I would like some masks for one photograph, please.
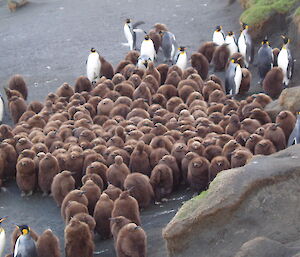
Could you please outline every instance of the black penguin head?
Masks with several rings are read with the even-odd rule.
[[[186,47],[182,46],[181,46],[177,49],[181,52],[184,52],[186,49]]]
[[[220,32],[222,30],[222,26],[218,25],[216,28],[216,32]]]
[[[283,35],[281,35],[281,37],[283,41],[283,42],[285,45],[289,43],[290,41],[291,40],[287,37]]]
[[[17,226],[21,232],[23,236],[24,235],[25,235],[29,233],[30,231],[30,230],[29,226],[25,225],[17,225]]]
[[[229,31],[228,34],[228,36],[233,36],[235,34],[231,31]]]
[[[244,30],[249,28],[248,24],[244,23],[242,23],[242,29]]]
[[[265,37],[261,44],[264,45],[269,45],[269,42],[267,37]]]
[[[129,23],[131,23],[131,19],[129,18],[127,18],[125,22],[128,24]]]
[[[146,34],[144,38],[146,39],[144,40],[149,40],[150,38],[151,37],[147,34],[147,36]]]
[[[148,66],[148,60],[147,59],[143,61],[144,66],[147,68]]]
[[[91,52],[94,53],[96,52],[96,49],[95,48],[91,48]]]

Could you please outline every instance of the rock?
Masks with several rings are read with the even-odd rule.
[[[163,236],[167,243],[169,256],[174,257],[185,256],[194,257],[230,257],[237,253],[244,243],[256,237],[266,237],[284,244],[300,240],[300,145],[295,145],[284,150],[267,157],[259,156],[253,158],[251,162],[243,167],[229,170],[220,173],[210,185],[208,190],[184,204],[167,226],[163,229]]]
[[[298,248],[298,250],[294,248],[289,248],[282,244],[276,241],[263,237],[257,237],[252,240],[249,241],[242,245],[239,252],[233,257],[237,257],[272,257],[276,256],[277,257],[285,257],[292,256],[300,250]]]
[[[294,113],[300,111],[300,86],[296,86],[298,87],[295,87],[284,89],[278,99],[279,101],[279,103],[285,110],[289,110]]]
[[[277,100],[273,101],[270,103],[265,107],[265,111],[269,114],[273,122],[276,118],[280,111],[284,110],[288,110],[294,113],[299,112],[300,110],[300,86],[296,86],[298,87],[293,87],[284,89]]]
[[[273,122],[275,122],[276,118],[277,115],[283,110],[284,110],[282,106],[279,104],[279,100],[277,100],[279,99],[275,100],[270,103],[266,106],[264,110],[267,112]]]

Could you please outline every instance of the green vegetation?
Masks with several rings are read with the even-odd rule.
[[[300,2],[300,0],[240,0],[241,4],[247,9],[242,13],[241,17],[241,21],[253,26],[259,26],[259,27],[273,15],[277,13],[280,14],[285,14],[289,12],[294,6],[295,4]]]
[[[208,193],[208,191],[202,191],[200,195],[194,197],[190,200],[185,203],[184,204],[180,209],[177,214],[176,217],[176,219],[183,219],[187,217],[188,215],[188,214],[192,213],[199,204],[199,200],[203,199]]]

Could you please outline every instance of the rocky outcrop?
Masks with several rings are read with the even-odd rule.
[[[254,257],[252,256],[259,257],[286,257],[291,256],[289,257],[294,257],[297,252],[300,252],[300,248],[298,248],[286,247],[285,245],[273,240],[263,237],[258,237],[251,240],[242,245],[241,249],[239,251],[234,257]]]
[[[296,86],[298,87],[287,88],[283,90],[278,99],[272,102],[265,107],[265,110],[269,115],[274,122],[277,115],[278,115],[280,111],[284,110],[288,110],[292,112],[293,113],[299,112],[300,110],[300,86]]]
[[[169,256],[175,257],[211,257],[232,257],[243,249],[243,244],[257,237],[265,237],[284,245],[288,243],[295,242],[300,239],[300,145],[296,145],[270,156],[257,156],[248,164],[243,167],[220,172],[207,191],[185,203],[175,216],[163,231],[163,236],[166,240]]]

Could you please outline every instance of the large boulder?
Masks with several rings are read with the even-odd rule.
[[[295,242],[300,239],[300,145],[296,145],[270,156],[255,156],[251,162],[243,167],[222,171],[210,185],[209,189],[185,203],[175,216],[163,231],[163,236],[166,240],[169,256],[175,257],[203,257],[232,257],[239,251],[243,244],[257,237],[265,237],[283,244]]]
[[[269,115],[274,122],[276,118],[280,111],[284,110],[288,110],[292,112],[293,113],[299,112],[300,110],[300,86],[296,86],[298,87],[293,87],[284,89],[277,100],[273,101],[266,106],[265,110]]]

